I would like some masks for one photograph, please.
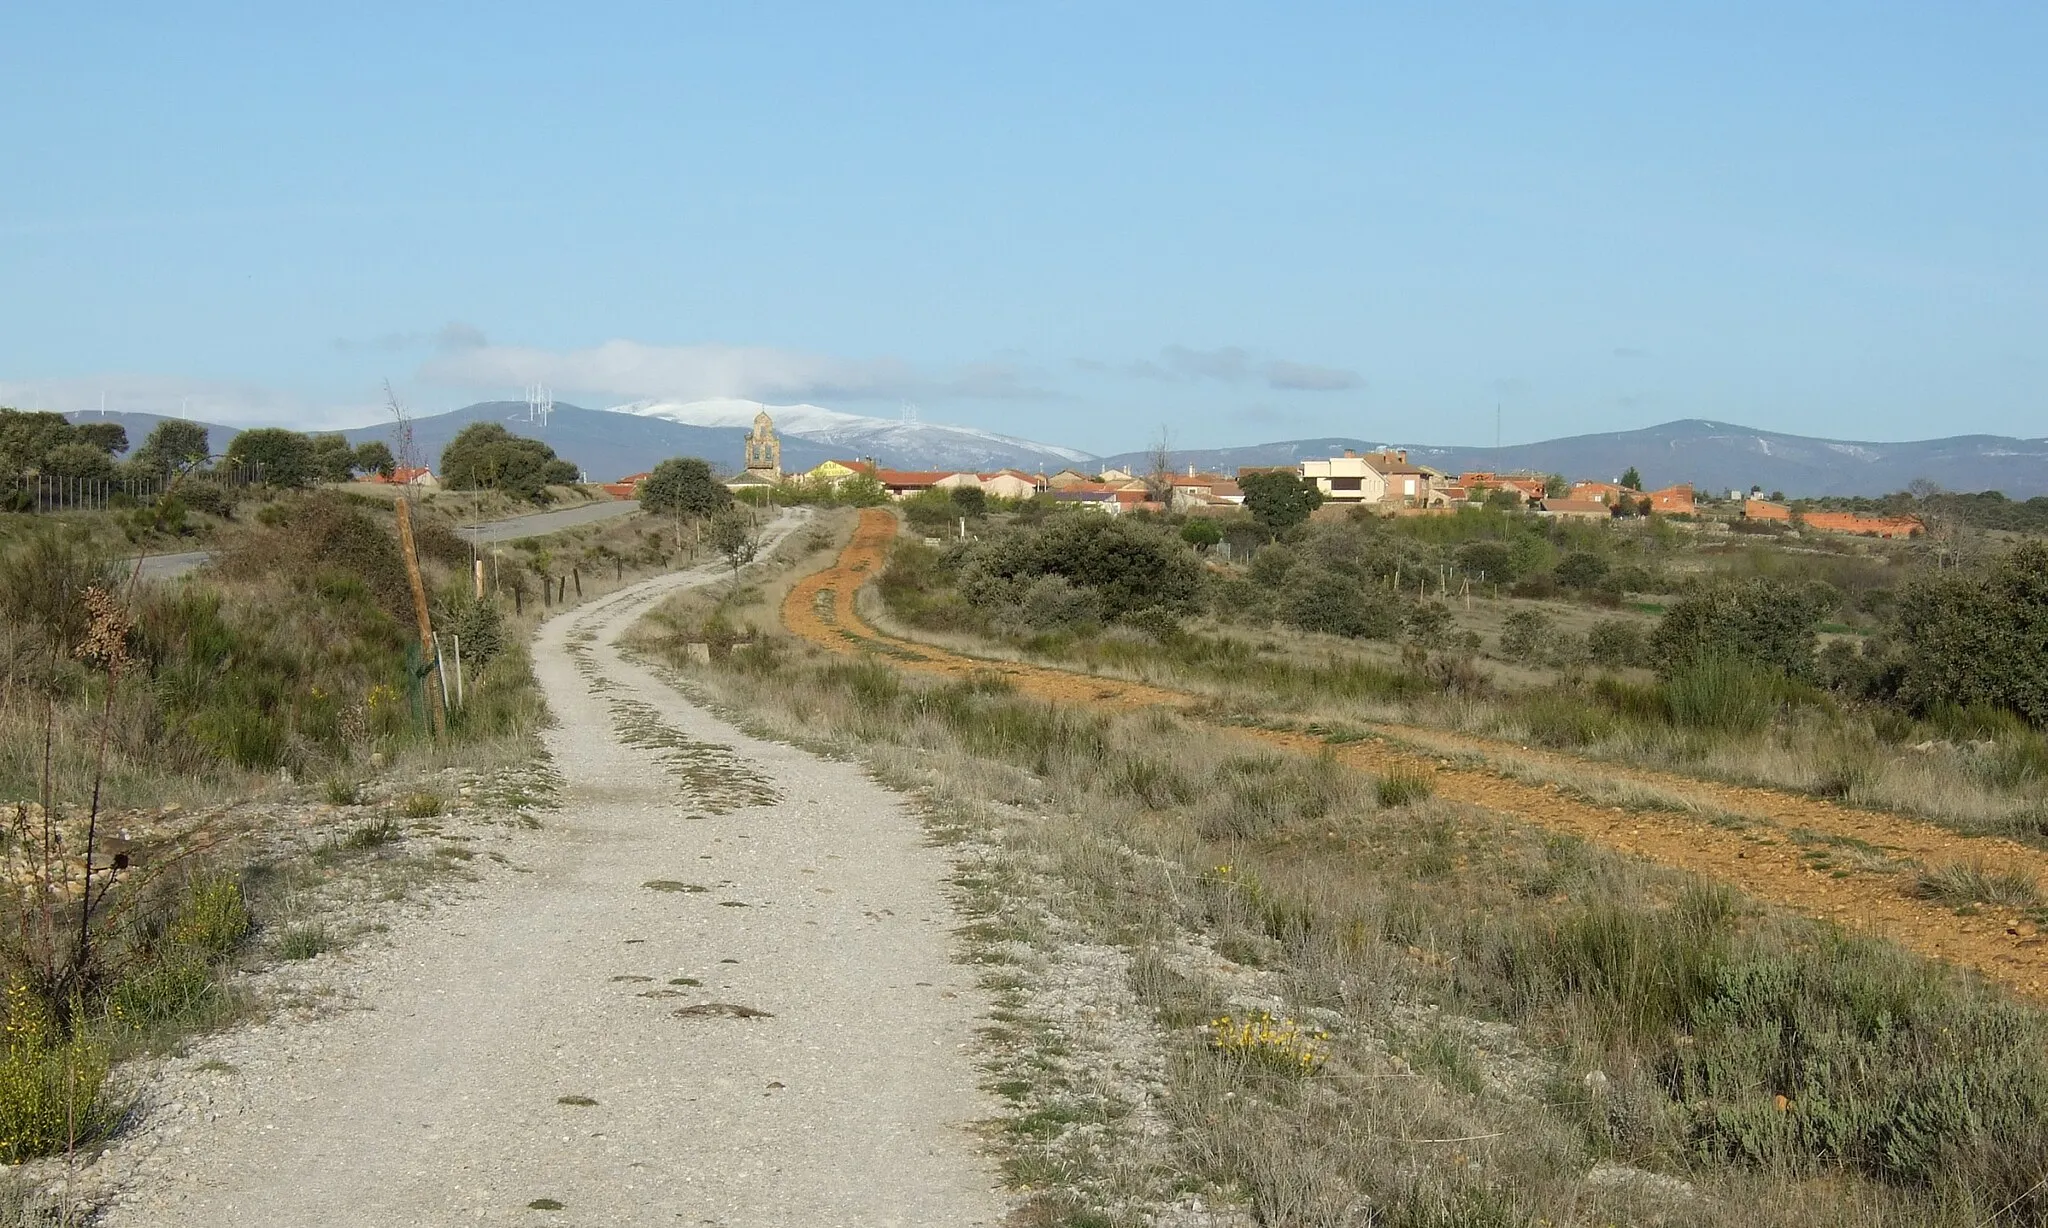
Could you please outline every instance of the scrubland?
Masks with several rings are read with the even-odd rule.
[[[751,619],[740,609],[679,603],[650,626],[645,650],[668,657],[688,686],[775,732],[857,755],[926,801],[934,834],[961,849],[961,902],[977,915],[965,946],[1000,997],[988,1079],[1014,1106],[994,1127],[1029,1224],[1118,1224],[1206,1211],[1271,1224],[2021,1224],[2048,1218],[2048,1019],[1966,971],[1518,820],[1434,795],[1428,772],[1375,775],[1323,754],[1274,751],[1233,732],[1232,721],[1394,721],[1418,738],[1483,735],[1480,753],[1540,743],[1590,791],[1621,763],[1748,780],[2022,837],[2039,798],[2028,718],[2000,704],[1917,701],[1821,659],[1821,636],[1854,637],[1855,662],[1885,660],[1885,620],[1852,612],[1861,629],[1820,632],[1844,613],[1839,601],[1773,642],[1806,646],[1812,669],[1709,651],[1673,668],[1595,662],[1584,642],[1471,643],[1461,603],[1401,602],[1388,618],[1366,566],[1342,596],[1382,621],[1349,635],[1289,625],[1284,582],[1256,602],[1243,591],[1259,563],[1172,555],[1168,532],[1118,530],[1097,574],[1089,543],[1068,537],[1005,573],[990,556],[1035,549],[1005,535],[1060,531],[989,523],[965,546],[900,545],[870,604],[916,636],[985,657],[984,675],[922,673],[917,645],[836,631],[810,643],[762,632],[723,637],[704,666],[681,646]],[[1777,566],[1744,550],[1730,567],[1687,545],[1658,567],[1675,582],[1573,600],[1592,623],[1630,618],[1648,646],[1668,611]],[[1052,704],[1020,693],[1000,669],[1007,658],[1166,683],[1214,699],[1210,710]],[[1929,868],[1915,889],[1957,908],[2039,905],[2034,881],[1988,865]],[[1555,594],[1517,598],[1503,586],[1493,625]],[[1144,1045],[1100,1023],[1120,1010],[1123,992]]]

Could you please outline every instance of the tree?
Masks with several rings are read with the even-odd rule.
[[[0,471],[12,475],[42,468],[46,457],[57,447],[75,442],[74,428],[62,414],[0,410]]]
[[[386,478],[394,476],[396,469],[396,460],[389,446],[380,440],[372,440],[357,446],[354,452],[354,468],[361,473],[373,473]]]
[[[987,497],[985,491],[979,486],[967,486],[963,485],[952,488],[950,498],[955,511],[959,514],[971,518],[979,518],[985,516],[987,511]]]
[[[175,419],[163,419],[154,427],[129,462],[152,477],[167,477],[172,471],[204,462],[210,454],[208,430],[199,424]]]
[[[1280,603],[1281,619],[1300,630],[1357,638],[1392,639],[1400,627],[1399,613],[1378,588],[1369,590],[1352,577],[1332,572],[1318,572],[1284,595]]]
[[[677,548],[681,547],[684,522],[695,522],[731,507],[734,501],[732,492],[715,478],[707,462],[698,457],[664,459],[637,488],[636,496],[643,509],[650,513],[674,518]]]
[[[1621,476],[1619,484],[1624,489],[1641,492],[1643,483],[1640,474],[1636,467],[1630,466]]]
[[[1498,584],[1511,582],[1515,577],[1512,552],[1506,545],[1498,541],[1482,540],[1467,543],[1457,549],[1455,557],[1458,565],[1462,570],[1483,580]]]
[[[92,446],[109,455],[119,454],[128,450],[129,442],[125,426],[116,422],[99,421],[80,424],[75,427],[75,435],[78,442]]]
[[[1569,481],[1561,474],[1549,474],[1544,481],[1544,492],[1546,498],[1563,498],[1569,495],[1570,487]]]
[[[56,477],[75,479],[105,480],[113,476],[114,469],[112,460],[107,453],[92,445],[80,442],[68,442],[54,447],[41,459],[40,468],[43,473]]]
[[[310,466],[318,481],[338,483],[351,481],[356,472],[356,453],[342,434],[328,433],[310,437],[311,452]]]
[[[876,478],[864,473],[843,479],[833,487],[833,500],[843,506],[860,507],[882,506],[890,501],[887,491]]]
[[[1182,540],[1199,551],[1205,552],[1222,541],[1223,537],[1221,529],[1211,520],[1203,518],[1189,519],[1183,526],[1180,535]]]
[[[1578,551],[1567,555],[1556,567],[1555,574],[1558,583],[1564,587],[1583,590],[1595,587],[1608,573],[1608,562],[1601,557],[1588,552]]]
[[[751,516],[737,509],[729,509],[712,518],[706,538],[714,550],[725,559],[731,569],[736,588],[740,570],[755,557],[758,550],[758,538]]]
[[[281,487],[299,487],[307,485],[320,476],[314,462],[312,441],[305,434],[281,428],[256,428],[238,433],[229,444],[225,460],[232,467],[255,467],[265,484]]]
[[[1303,523],[1322,502],[1322,494],[1313,482],[1283,469],[1242,475],[1239,484],[1245,496],[1245,504],[1262,524],[1275,531]]]
[[[532,502],[546,502],[548,486],[574,483],[579,475],[575,465],[558,458],[551,447],[538,440],[515,436],[499,423],[474,423],[459,432],[441,453],[441,484],[453,490],[491,489]]]

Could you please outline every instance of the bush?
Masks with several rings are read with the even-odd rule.
[[[1658,670],[1669,675],[1708,658],[1747,662],[1802,679],[1813,674],[1818,622],[1837,604],[1838,594],[1824,583],[1790,584],[1764,577],[1742,581],[1717,581],[1701,586],[1668,609],[1651,639]]]
[[[1896,674],[1898,699],[1918,712],[1941,704],[1994,706],[2011,710],[2037,725],[2048,725],[2048,544],[2028,542],[1997,561],[1982,577],[1944,576],[1911,584],[1899,597],[1894,615],[1895,643],[1888,663]]]
[[[1719,657],[1697,659],[1669,677],[1665,689],[1670,717],[1675,725],[1708,733],[1736,735],[1756,734],[1769,724],[1777,709],[1777,688],[1767,672],[1747,662]]]
[[[1521,609],[1507,614],[1499,640],[1500,654],[1507,659],[1526,662],[1533,661],[1543,649],[1551,624],[1549,616],[1539,610]]]
[[[1607,574],[1608,566],[1606,560],[1597,555],[1586,552],[1573,552],[1565,557],[1555,568],[1555,578],[1561,586],[1576,590],[1594,589]]]
[[[1587,632],[1587,646],[1589,657],[1599,664],[1615,668],[1623,668],[1645,664],[1648,658],[1648,637],[1640,626],[1630,621],[1619,619],[1598,622]]]
[[[504,616],[496,603],[488,599],[479,600],[464,593],[448,605],[439,622],[440,630],[455,640],[446,647],[450,657],[449,665],[453,669],[453,653],[458,643],[465,666],[472,671],[485,667],[504,647]]]
[[[1333,573],[1320,573],[1287,594],[1281,604],[1282,619],[1289,625],[1302,630],[1357,638],[1392,639],[1400,627],[1399,613],[1392,603],[1383,599],[1376,589],[1370,590],[1348,577]]]
[[[105,1047],[80,1035],[63,1041],[51,1037],[41,1025],[19,1018],[20,996],[10,991],[9,1035],[0,1059],[0,1162],[16,1163],[39,1156],[62,1154],[110,1131],[119,1114],[105,1101],[105,1084],[111,1066]]]
[[[240,882],[231,876],[221,875],[200,879],[189,887],[167,933],[174,944],[209,959],[220,957],[232,951],[250,931],[252,920]]]

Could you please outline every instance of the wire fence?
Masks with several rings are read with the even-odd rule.
[[[0,510],[23,512],[50,512],[104,510],[112,507],[151,506],[164,495],[173,479],[153,476],[96,478],[28,474],[0,480]],[[204,472],[204,480],[231,487],[243,487],[261,483],[264,469],[259,465],[217,467]]]

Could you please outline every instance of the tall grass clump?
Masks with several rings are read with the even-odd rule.
[[[1674,725],[1713,735],[1745,736],[1757,734],[1769,725],[1777,709],[1777,693],[1768,674],[1754,665],[1723,657],[1704,657],[1673,674],[1664,685],[1665,696]]]

